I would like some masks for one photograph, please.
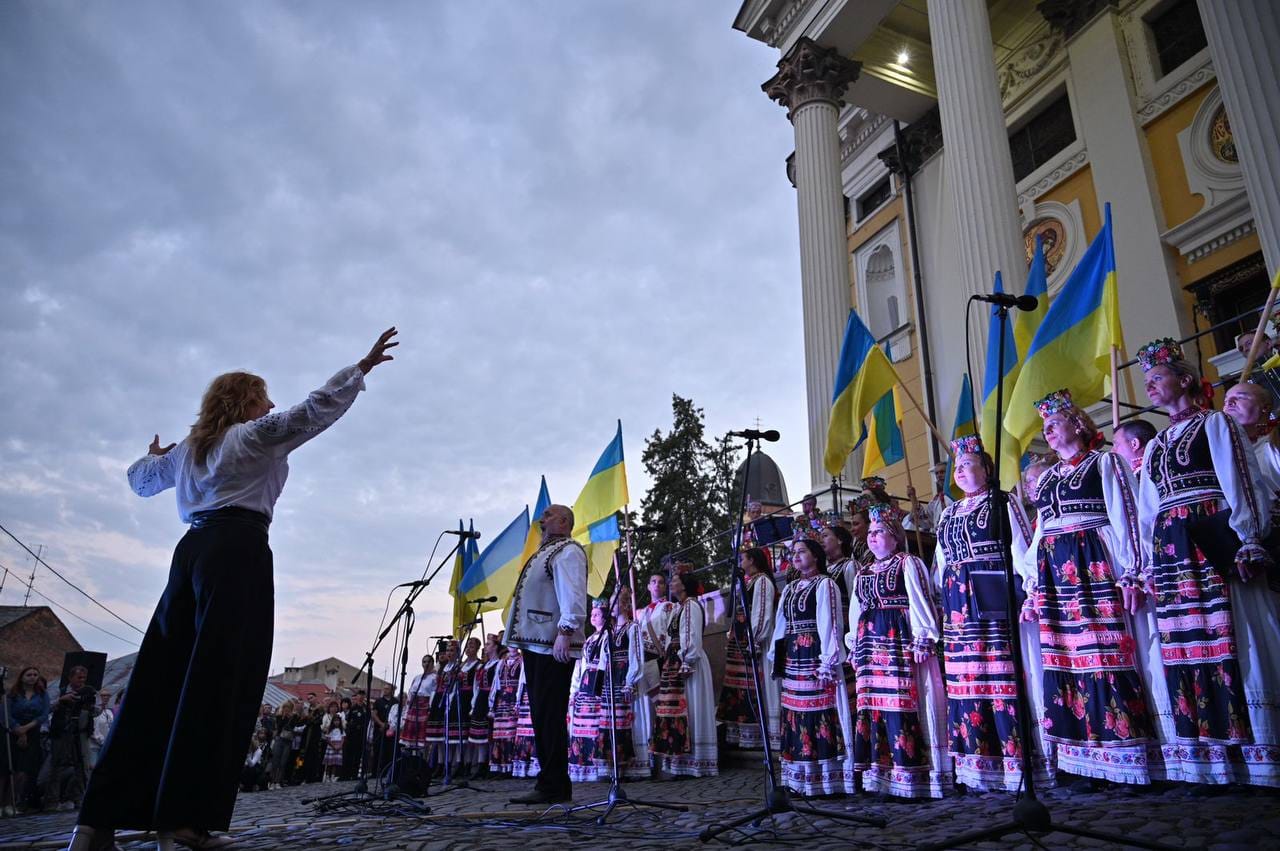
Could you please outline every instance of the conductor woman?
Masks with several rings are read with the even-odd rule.
[[[144,637],[119,718],[104,744],[87,789],[69,850],[112,848],[115,828],[154,829],[164,851],[176,841],[194,848],[220,848],[233,844],[229,837],[209,834],[229,827],[243,755],[252,733],[271,657],[274,611],[272,561],[267,528],[287,475],[289,453],[333,424],[353,403],[369,371],[389,359],[396,328],[385,331],[363,359],[337,373],[299,405],[275,414],[263,378],[238,371],[216,377],[203,396],[197,421],[182,443],[161,448],[158,437],[126,473],[132,490],[144,498],[174,487],[180,518],[191,525],[174,551],[167,585]]]

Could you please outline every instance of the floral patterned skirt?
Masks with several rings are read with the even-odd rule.
[[[408,699],[403,722],[400,726],[400,741],[402,746],[414,748],[421,748],[425,746],[427,739],[427,729],[429,710],[429,699],[424,695],[412,694]]]
[[[1077,775],[1125,783],[1145,784],[1151,782],[1151,763],[1163,764],[1154,737],[1151,713],[1137,666],[1135,642],[1126,623],[1123,601],[1105,544],[1095,527],[1044,535],[1037,554],[1038,580],[1034,603],[1038,620],[1043,670],[1044,707],[1042,724],[1056,767]]]
[[[1251,782],[1251,763],[1269,764],[1272,778],[1276,772],[1276,747],[1255,742],[1237,645],[1232,573],[1239,540],[1229,525],[1230,509],[1218,498],[1161,510],[1155,521],[1152,567],[1162,658],[1174,720],[1176,742],[1164,745],[1166,763],[1178,766],[1183,781],[1212,783]]]
[[[1022,783],[1021,757],[1023,744],[1017,717],[1017,690],[1008,622],[979,619],[970,574],[974,570],[1004,570],[1000,562],[969,561],[946,564],[942,586],[945,679],[947,696],[949,748],[954,762],[956,781],[976,790],[1018,791]],[[1038,648],[1027,647],[1025,651],[1038,653]],[[1037,757],[1037,766],[1043,769],[1043,760]]]
[[[860,776],[864,790],[883,792],[901,797],[918,798],[939,798],[950,785],[950,777],[935,770],[931,744],[922,723],[919,688],[915,677],[910,625],[906,608],[884,608],[863,609],[857,627],[857,644],[852,658],[858,685],[854,706],[853,768]]]
[[[499,690],[493,697],[492,727],[489,758],[491,771],[501,773],[511,773],[515,750],[515,740],[517,729],[518,709],[516,703],[516,689],[512,687]]]
[[[747,660],[747,649],[738,630],[726,642],[725,674],[717,705],[717,718],[724,726],[726,744],[732,747],[749,748],[758,748],[762,746],[753,676]],[[762,678],[766,675],[762,665],[757,662],[755,666],[755,676]]]
[[[651,745],[654,755],[667,756],[690,754],[691,750],[689,727],[689,709],[686,691],[686,680],[681,674],[682,663],[677,645],[673,640],[661,662],[661,676],[659,689],[653,703],[654,718]]]
[[[835,794],[850,791],[846,775],[846,753],[839,713],[837,689],[843,689],[842,674],[837,672],[837,680],[822,682],[818,677],[821,646],[816,630],[786,634],[784,641],[785,663],[780,697],[781,747],[780,752],[783,783],[789,788],[803,795]]]
[[[536,777],[540,772],[540,765],[536,754],[535,735],[531,715],[527,689],[522,691],[518,709],[516,732],[513,747],[512,765],[511,774],[516,777]]]

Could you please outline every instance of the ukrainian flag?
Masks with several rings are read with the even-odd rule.
[[[1020,365],[1016,343],[1011,322],[1001,323],[998,314],[998,308],[993,306],[989,326],[986,364],[984,372],[983,401],[980,431],[983,444],[988,452],[994,452],[996,443],[996,430],[999,424],[996,414],[997,392],[999,382],[1003,381],[1005,407],[1009,410],[1010,398],[1019,374]],[[1019,441],[1006,431],[1002,439],[1001,450],[1002,487],[1006,490],[1012,489],[1018,480],[1020,470],[1019,463],[1021,452]],[[995,293],[1003,293],[1002,275],[996,272],[994,287]],[[1000,360],[1000,331],[1003,323],[1004,359]]]
[[[848,455],[866,439],[868,433],[864,423],[866,417],[881,399],[887,397],[900,380],[889,361],[855,311],[850,310],[843,341],[834,384],[826,447],[824,453],[824,467],[830,475],[837,476],[843,468]]]
[[[974,409],[971,382],[966,372],[962,377],[962,387],[953,423],[951,438],[955,439],[977,433],[977,428],[974,419]],[[953,497],[957,499],[961,498],[963,494],[953,481],[954,457],[948,453],[946,479]]]
[[[481,597],[497,596],[497,602],[480,604],[479,613],[502,610],[512,596],[524,562],[522,551],[530,526],[528,507],[526,506],[482,552],[474,556],[459,588],[463,600]],[[467,543],[470,550],[479,549],[473,539]]]
[[[1007,432],[1017,437],[1021,445],[1027,445],[1042,428],[1042,420],[1033,403],[1054,391],[1063,388],[1070,390],[1074,403],[1083,408],[1100,401],[1107,394],[1110,371],[1110,353],[1113,346],[1124,346],[1120,318],[1111,211],[1107,203],[1103,228],[1095,238],[1053,302],[1033,339],[1005,415],[1004,424]]]
[[[903,417],[896,387],[879,400],[873,407],[869,440],[864,456],[862,476],[868,477],[901,460],[905,457],[902,434],[900,425]]]
[[[543,513],[551,503],[544,475],[541,479],[540,487],[534,510],[531,516],[522,552],[521,565],[534,555],[541,544],[542,535],[541,526],[541,518]]]
[[[471,568],[470,555],[466,540],[462,538],[461,534],[464,530],[463,523],[460,518],[458,528],[460,534],[453,573],[450,584],[450,590],[454,603],[453,621],[455,634],[467,618],[467,614],[464,595],[461,589],[467,572]]]
[[[1031,264],[1029,269],[1025,293],[1038,298],[1038,307],[1033,311],[1015,311],[1013,318],[1013,334],[1015,339],[1019,361],[1024,362],[1035,334],[1046,316],[1049,306],[1046,264],[1041,237],[1037,235]]]
[[[589,562],[588,593],[594,596],[602,590],[608,578],[614,554],[619,546],[621,537],[616,515],[629,501],[625,470],[621,424],[619,419],[616,435],[601,455],[573,506],[575,521],[573,537],[586,547]]]

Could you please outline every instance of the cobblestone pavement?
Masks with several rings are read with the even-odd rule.
[[[626,850],[699,847],[698,833],[712,824],[746,814],[762,803],[762,775],[758,768],[733,767],[717,778],[626,784],[628,798],[677,802],[689,806],[689,813],[621,807],[605,826],[597,826],[589,812],[569,815],[557,807],[540,820],[538,811],[507,803],[507,798],[529,790],[529,780],[495,780],[476,783],[486,791],[454,790],[425,801],[431,812],[422,816],[381,803],[366,812],[346,805],[319,809],[310,799],[351,790],[352,783],[314,785],[240,795],[232,827],[240,851],[285,848],[332,848],[352,851],[442,849],[511,848],[533,851],[624,846]],[[1233,787],[1205,797],[1191,787],[1172,785],[1152,790],[1116,789],[1084,795],[1049,789],[1043,797],[1058,822],[1160,843],[1176,848],[1206,848],[1215,851],[1280,848],[1280,791]],[[881,816],[888,822],[885,828],[840,824],[828,819],[788,814],[752,833],[766,847],[903,849],[1008,820],[1013,799],[1005,794],[958,796],[926,803],[839,799],[808,802],[820,807]],[[66,812],[23,816],[0,820],[0,849],[61,848],[76,817]],[[1091,838],[1079,838],[1056,832],[1039,838],[1044,848],[1118,848],[1123,846]],[[1025,835],[1014,835],[1000,841],[964,846],[973,849],[1036,848]],[[575,787],[575,803],[591,802],[607,796],[608,784],[583,784]],[[121,833],[117,841],[128,851],[152,847],[141,833]],[[725,839],[742,839],[748,834],[731,832]]]

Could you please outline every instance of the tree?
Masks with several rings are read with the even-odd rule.
[[[731,551],[729,535],[729,501],[736,453],[723,437],[715,449],[706,441],[703,411],[690,400],[672,394],[672,427],[666,435],[656,429],[646,441],[642,462],[653,483],[640,504],[644,524],[658,529],[637,541],[638,588],[642,583],[642,577],[656,570],[663,556],[673,554],[702,567],[728,558]],[[703,576],[704,584],[708,587],[726,583],[729,572],[726,562]]]

